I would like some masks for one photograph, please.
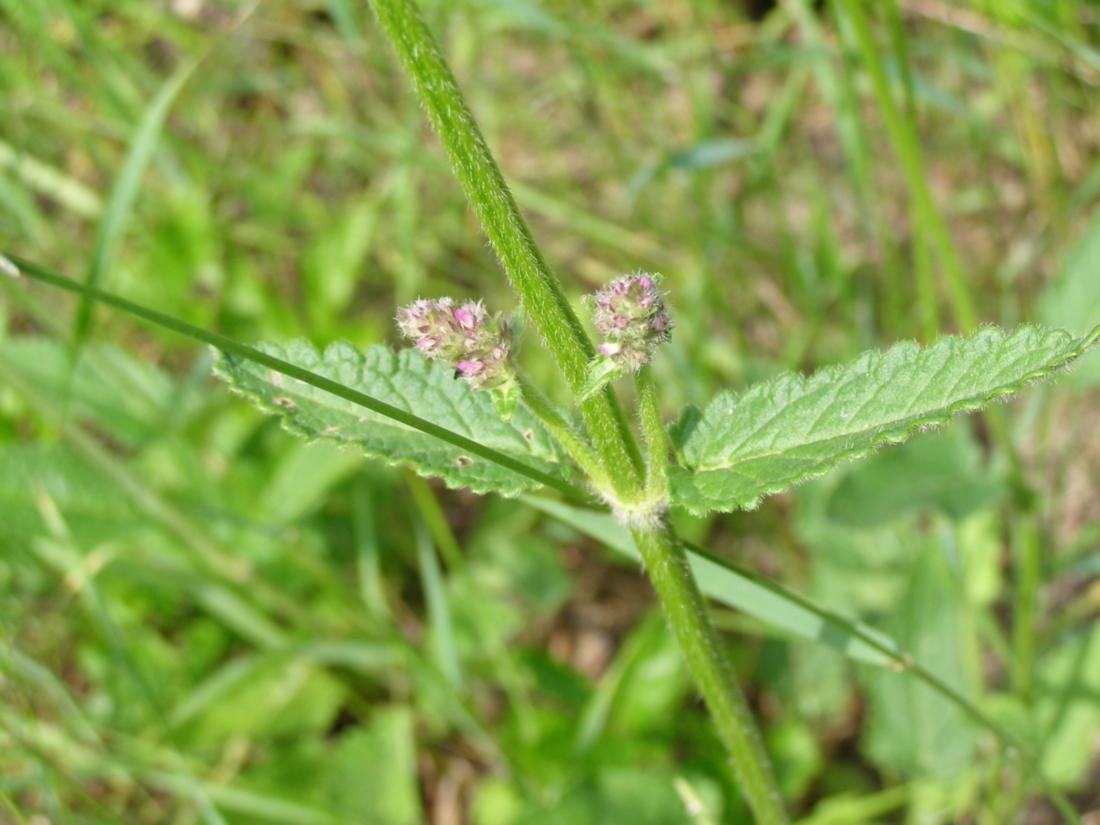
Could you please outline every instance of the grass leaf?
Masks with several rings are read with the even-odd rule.
[[[148,106],[135,132],[122,168],[113,187],[101,220],[91,261],[85,276],[85,282],[90,287],[98,287],[113,258],[114,250],[120,238],[137,197],[143,174],[159,140],[163,125],[172,104],[200,61],[188,61],[166,80]],[[82,299],[75,321],[75,340],[78,346],[87,335],[91,323],[93,302],[88,295]]]

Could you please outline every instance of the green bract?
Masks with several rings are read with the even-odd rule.
[[[968,337],[945,337],[925,349],[906,341],[884,352],[869,351],[848,364],[826,368],[809,377],[788,373],[749,388],[744,393],[723,392],[702,412],[688,407],[670,431],[682,466],[672,468],[673,503],[696,513],[752,508],[763,497],[822,474],[843,460],[861,457],[881,445],[902,442],[920,429],[940,425],[957,413],[972,411],[1070,364],[1100,336],[1100,328],[1083,338],[1027,325],[1008,333],[990,326]]]

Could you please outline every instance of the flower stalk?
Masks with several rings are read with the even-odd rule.
[[[592,484],[598,495],[605,500],[614,493],[609,475],[601,463],[598,455],[589,443],[564,416],[552,401],[521,371],[518,376],[522,399],[529,409],[535,414],[586,476]]]
[[[636,377],[636,394],[640,427],[645,448],[646,468],[646,498],[664,503],[667,501],[669,448],[665,428],[660,412],[657,389],[650,367],[646,366],[640,369]]]

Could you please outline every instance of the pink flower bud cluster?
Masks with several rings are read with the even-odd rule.
[[[587,298],[592,314],[593,324],[604,339],[598,348],[600,353],[622,368],[635,371],[649,362],[657,347],[670,338],[671,322],[660,291],[661,276],[647,273],[636,273],[618,277]]]
[[[510,382],[514,376],[510,363],[511,330],[499,314],[491,315],[479,300],[456,304],[452,298],[420,299],[398,311],[396,318],[398,329],[427,358],[451,363],[458,373],[475,389],[492,389]]]

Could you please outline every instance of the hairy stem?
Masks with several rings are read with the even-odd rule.
[[[665,523],[652,528],[634,528],[632,533],[650,579],[660,599],[672,630],[705,701],[720,737],[731,756],[741,789],[759,825],[781,825],[788,822],[777,785],[751,713],[735,680],[733,671],[721,648],[702,596],[688,563],[685,550]]]
[[[524,402],[531,411],[538,417],[567,453],[600,491],[609,492],[613,489],[609,476],[601,463],[598,455],[587,441],[562,414],[551,400],[523,373],[519,373],[518,378]]]
[[[446,151],[453,170],[492,245],[513,288],[573,392],[577,394],[585,382],[587,365],[595,351],[555,277],[541,254],[435,40],[413,0],[369,0],[372,7]],[[641,457],[627,426],[625,416],[609,387],[580,403],[585,425],[616,492],[627,500],[635,498],[641,482]]]
[[[646,497],[651,500],[664,501],[667,496],[668,443],[663,422],[661,417],[656,386],[649,366],[645,366],[636,375],[636,388],[638,411],[645,450],[646,466]]]
[[[595,350],[538,249],[436,43],[412,0],[369,0],[443,145],[455,172],[521,302],[575,395],[583,388]],[[745,793],[761,825],[775,825],[787,822],[770,768],[750,714],[722,656],[699,591],[681,547],[664,522],[655,526],[634,528],[636,540],[678,639],[738,771]],[[642,457],[610,386],[579,403],[586,427],[601,466],[621,503],[634,504],[644,495]]]

